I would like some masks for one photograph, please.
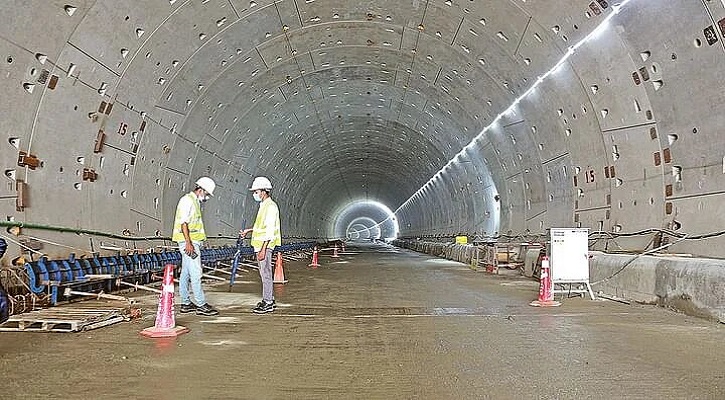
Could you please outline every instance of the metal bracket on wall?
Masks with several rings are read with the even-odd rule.
[[[83,180],[86,181],[94,182],[98,179],[98,174],[92,169],[84,168],[83,171]]]
[[[98,113],[109,115],[113,107],[113,103],[107,103],[104,101],[102,101],[99,106]]]
[[[50,80],[48,84],[48,88],[51,90],[53,90],[56,88],[59,78],[57,75],[51,75]]]
[[[103,130],[99,130],[95,141],[94,148],[94,153],[101,153],[105,142],[105,136],[106,136]]]
[[[27,184],[22,180],[16,180],[16,190],[17,194],[16,201],[16,211],[21,212],[28,206],[28,195]]]
[[[40,160],[36,156],[20,150],[18,158],[18,166],[24,167],[28,167],[33,170],[40,166]]]

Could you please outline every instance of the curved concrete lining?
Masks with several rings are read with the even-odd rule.
[[[0,208],[4,219],[141,236],[170,233],[175,204],[200,175],[212,176],[218,183],[216,197],[205,206],[205,221],[212,236],[231,235],[253,219],[256,207],[247,189],[254,176],[265,175],[274,183],[273,197],[281,207],[284,236],[318,238],[345,235],[334,226],[344,205],[362,199],[379,202],[396,212],[401,237],[480,236],[543,234],[551,226],[579,226],[606,233],[593,242],[593,249],[646,250],[653,242],[688,237],[668,250],[722,258],[723,236],[700,237],[722,229],[725,180],[721,134],[723,32],[725,8],[721,2],[668,1],[667,5],[640,0],[618,2],[558,0],[521,2],[417,1],[392,2],[231,0],[138,2],[129,0],[48,2],[12,1],[0,7],[0,41],[3,93],[0,156],[5,182],[0,188]],[[88,237],[46,232],[35,235],[85,252],[91,249]],[[65,257],[69,249],[46,243],[43,253]]]

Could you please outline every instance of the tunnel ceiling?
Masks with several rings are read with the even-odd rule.
[[[373,198],[395,207],[403,202],[480,131],[499,105],[504,104],[521,82],[522,58],[514,54],[521,30],[533,28],[527,12],[512,1],[494,5],[436,2],[391,3],[386,1],[346,4],[318,1],[188,3],[173,12],[166,25],[193,11],[197,26],[204,22],[200,15],[214,14],[218,26],[207,33],[198,50],[165,77],[168,81],[160,97],[160,106],[187,116],[181,131],[193,136],[209,135],[222,144],[218,152],[222,158],[236,161],[250,174],[270,174],[278,181],[294,184],[295,188],[281,192],[323,215],[348,200]],[[518,16],[507,23],[485,20],[499,15]],[[493,68],[486,65],[486,58],[499,65]],[[504,27],[510,38],[499,33]]]
[[[69,158],[77,177],[71,188],[88,194],[85,201],[97,203],[105,190],[112,201],[93,206],[89,216],[49,215],[42,200],[26,210],[22,220],[129,230],[136,233],[166,230],[176,200],[198,175],[209,175],[219,183],[221,205],[209,205],[223,222],[214,226],[227,232],[239,219],[248,220],[251,208],[246,189],[254,175],[267,175],[275,184],[276,197],[297,215],[290,218],[299,225],[332,224],[333,212],[350,201],[373,199],[394,208],[402,203],[469,141],[513,95],[522,82],[521,59],[517,54],[523,32],[533,27],[527,11],[514,1],[488,5],[476,2],[352,2],[316,1],[160,0],[139,4],[131,1],[78,1],[64,2],[11,2],[3,30],[9,71],[20,75],[27,96],[17,105],[18,110],[36,109],[34,119],[30,111],[6,122],[7,127],[24,128],[8,137],[11,146],[42,157],[44,170],[27,169],[11,174],[32,189],[35,181],[52,181],[69,200],[77,197],[63,177],[53,178],[52,174],[64,174]],[[103,218],[119,202],[130,202],[131,215],[110,222]],[[97,190],[92,174],[112,168],[100,177],[104,190]],[[72,141],[65,135],[74,130],[85,133],[82,140]],[[62,147],[67,157],[49,154]],[[45,26],[54,26],[53,35],[43,34]],[[543,32],[539,39],[550,41]]]
[[[158,106],[187,116],[181,131],[204,142],[203,134],[222,144],[217,152],[224,159],[233,160],[251,174],[268,174],[276,181],[295,184],[289,191],[282,185],[282,197],[293,198],[298,206],[316,211],[322,218],[347,200],[374,199],[394,207],[402,203],[483,128],[536,72],[539,63],[543,69],[548,56],[534,62],[519,53],[525,47],[538,47],[537,52],[559,53],[550,36],[533,19],[520,2],[428,2],[392,3],[388,1],[344,4],[320,0],[312,1],[186,3],[183,8],[175,10],[164,25],[183,19],[193,9],[195,26],[202,26],[202,15],[213,14],[217,27],[206,33],[199,27],[199,50],[159,79],[167,79]],[[539,43],[523,43],[523,35],[527,35]]]
[[[4,98],[0,123],[6,139],[0,148],[6,182],[0,196],[4,219],[143,235],[168,234],[177,200],[201,174],[213,177],[219,185],[214,201],[205,205],[205,219],[212,234],[230,234],[251,221],[256,208],[247,189],[255,175],[268,175],[275,187],[273,194],[283,211],[283,230],[288,236],[330,237],[339,211],[355,201],[377,201],[396,211],[402,235],[466,234],[489,235],[543,232],[552,225],[577,226],[615,233],[664,229],[699,234],[712,231],[700,213],[722,215],[723,157],[718,148],[716,102],[702,95],[725,82],[721,68],[725,5],[719,2],[694,3],[676,0],[663,7],[648,1],[513,0],[345,1],[307,0],[150,0],[142,2],[117,0],[15,1],[3,2],[0,31]],[[634,249],[654,243],[651,236],[635,235],[628,241]],[[689,242],[687,249],[700,254],[712,253],[705,242]]]

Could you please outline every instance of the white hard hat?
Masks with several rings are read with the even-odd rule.
[[[270,190],[272,189],[272,185],[268,178],[264,177],[256,177],[254,180],[250,189],[250,191],[252,191],[260,189]]]
[[[214,181],[210,178],[208,177],[201,177],[195,182],[197,186],[203,189],[211,195],[213,195],[213,191],[215,190],[216,185]]]

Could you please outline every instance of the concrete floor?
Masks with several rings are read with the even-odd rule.
[[[0,333],[0,398],[297,399],[463,399],[674,398],[725,399],[725,326],[653,307],[571,298],[558,308],[541,309],[527,306],[537,296],[538,284],[529,280],[473,272],[464,265],[403,250],[365,244],[336,260],[323,256],[319,270],[306,269],[308,261],[288,262],[285,270],[289,283],[275,287],[279,309],[272,314],[254,315],[248,310],[259,300],[260,286],[256,271],[251,272],[229,293],[225,284],[207,287],[208,298],[222,313],[216,318],[177,314],[177,323],[192,330],[175,340],[152,340],[141,337],[137,332],[153,324],[157,297],[144,296],[145,318],[79,334]]]

